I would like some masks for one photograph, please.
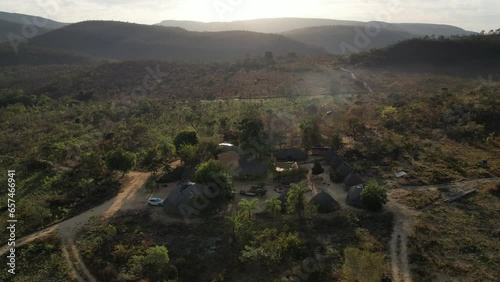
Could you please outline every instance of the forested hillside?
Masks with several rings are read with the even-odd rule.
[[[286,55],[291,52],[302,55],[317,55],[326,53],[323,49],[306,45],[276,34],[264,34],[252,32],[240,31],[214,32],[192,32],[179,28],[171,28],[159,26],[152,26],[110,21],[89,21],[71,25],[35,38],[29,43],[38,46],[48,48],[69,50],[88,54],[99,57],[124,60],[152,59],[167,60],[196,61],[208,61],[241,58],[248,56],[262,56],[265,52],[270,51],[276,56]]]

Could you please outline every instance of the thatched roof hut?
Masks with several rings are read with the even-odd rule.
[[[163,203],[163,207],[167,213],[179,216],[181,216],[187,213],[188,214],[195,208],[193,202],[196,198],[196,195],[201,195],[205,186],[191,182],[185,182],[178,185],[168,196]]]
[[[329,194],[323,191],[319,193],[312,197],[309,203],[312,204],[316,205],[318,213],[331,213],[341,208],[338,202]]]
[[[277,161],[283,161],[281,162],[290,161],[303,161],[307,160],[308,156],[309,155],[305,152],[297,148],[291,148],[287,149],[279,150],[278,152],[274,153],[274,157],[275,157]]]
[[[239,168],[238,172],[240,177],[247,176],[262,176],[266,174],[267,173],[267,169],[266,164],[255,159],[249,160],[243,157],[240,157],[239,162]]]
[[[363,184],[363,180],[362,179],[356,172],[350,174],[344,179],[345,191],[348,191],[350,188],[351,187],[356,185]]]
[[[331,150],[326,151],[323,156],[324,156],[325,161],[326,160],[330,159],[335,156],[337,156],[337,154],[334,150],[330,149]]]
[[[344,162],[339,156],[335,155],[325,161],[329,164],[332,169],[336,169],[344,163]]]
[[[340,182],[344,181],[347,176],[352,173],[353,173],[353,171],[349,166],[349,165],[344,162],[344,163],[337,168],[336,171],[338,175]]]
[[[348,204],[355,207],[361,208],[365,207],[364,206],[362,202],[361,192],[363,191],[364,187],[361,183],[360,185],[357,185],[350,187],[347,195],[346,200],[347,204]]]

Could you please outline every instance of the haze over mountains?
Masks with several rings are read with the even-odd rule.
[[[68,25],[67,23],[63,23],[51,20],[46,18],[35,16],[14,13],[0,12],[0,42],[9,42],[9,35],[15,34],[21,36],[24,34],[28,34],[29,37],[31,34],[40,35],[44,34],[48,32]]]
[[[426,36],[470,35],[474,33],[454,26],[430,24],[392,24],[381,22],[368,22],[322,19],[300,18],[282,18],[206,23],[191,21],[164,21],[155,25],[147,25],[110,21],[88,21],[72,24],[62,23],[39,17],[19,14],[0,12],[0,42],[9,42],[8,34],[15,34],[25,37],[26,31],[31,32],[25,43],[20,45],[21,51],[26,49],[24,58],[9,57],[7,44],[0,49],[0,56],[3,60],[2,65],[9,64],[32,63],[38,64],[53,60],[58,52],[71,63],[93,61],[91,57],[122,60],[139,60],[148,59],[194,61],[228,60],[250,56],[261,56],[269,50],[276,56],[285,56],[292,52],[301,55],[320,55],[328,53],[339,54],[363,51],[375,48],[382,48],[404,40]],[[54,60],[59,63],[65,62],[65,59]]]
[[[156,25],[179,27],[192,31],[208,31],[212,32],[217,31],[240,30],[245,30],[266,33],[282,33],[291,31],[297,29],[302,29],[311,27],[334,26],[370,26],[373,22],[367,22],[343,20],[307,18],[270,18],[266,19],[260,19],[225,22],[212,22],[208,23],[192,21],[180,21],[170,20],[162,21]],[[441,35],[445,36],[454,35],[465,35],[474,33],[455,26],[434,24],[406,23],[396,23],[390,24],[382,22],[378,22],[380,26],[391,25],[393,29],[398,29],[404,32],[416,35]]]

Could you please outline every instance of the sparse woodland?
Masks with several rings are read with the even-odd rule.
[[[428,69],[406,71],[394,66],[383,68],[370,58],[382,59],[415,42],[409,41],[380,55],[382,51],[352,56],[353,65],[345,65],[374,90],[370,93],[347,73],[337,67],[347,59],[327,55],[318,57],[286,56],[273,58],[257,57],[215,63],[185,63],[146,61],[128,62],[105,62],[65,65],[21,65],[0,67],[0,167],[16,170],[19,227],[18,236],[27,234],[96,206],[117,194],[125,173],[131,170],[149,171],[158,179],[164,177],[176,182],[183,172],[217,156],[217,144],[224,141],[239,144],[251,130],[244,127],[245,121],[253,120],[266,135],[265,149],[257,153],[264,160],[273,151],[283,147],[333,146],[360,176],[381,181],[388,190],[406,185],[427,185],[500,175],[500,143],[499,139],[500,95],[499,74],[489,69],[471,69],[458,75],[445,69],[433,73]],[[321,251],[323,261],[308,272],[304,281],[334,281],[359,278],[353,269],[368,264],[373,265],[374,276],[388,280],[390,276],[387,265],[387,244],[393,225],[393,213],[387,212],[343,211],[330,217],[318,216],[312,208],[303,208],[303,219],[294,215],[277,215],[273,212],[253,215],[252,202],[239,205],[248,212],[203,219],[204,224],[153,226],[147,213],[121,215],[104,224],[91,225],[77,242],[83,259],[100,281],[176,280],[181,281],[284,281],[304,270],[304,260]],[[416,236],[411,243],[411,262],[424,268],[439,261],[440,272],[449,273],[471,272],[477,262],[485,263],[488,267],[480,279],[488,280],[495,271],[499,272],[498,255],[487,253],[493,239],[480,236],[481,242],[476,245],[475,236],[469,229],[466,240],[468,245],[458,251],[470,258],[466,266],[448,265],[429,252],[431,246],[441,246],[444,253],[451,250],[451,245]],[[52,277],[65,280],[67,272],[57,257],[60,253],[57,238],[24,247],[21,252],[30,259],[44,262],[40,271],[22,271],[24,280],[42,281]],[[458,222],[425,212],[417,228],[436,235],[444,232],[443,224],[469,224],[471,219],[462,217],[464,202],[444,208],[442,212],[451,212],[462,219]],[[488,187],[488,193],[481,193],[471,200],[476,209],[473,216],[482,216],[480,206],[498,203],[498,187]],[[433,279],[431,271],[417,271],[416,282]],[[199,252],[218,242],[224,242],[216,252]],[[148,68],[158,75],[145,86],[142,81],[150,74]],[[167,164],[180,159],[183,166],[171,170]],[[403,170],[408,173],[408,177],[397,179],[392,173]],[[428,220],[442,222],[442,227],[429,227]],[[486,209],[487,215],[498,219],[498,211]],[[325,169],[318,163],[312,173],[321,174]],[[424,201],[412,193],[410,203]],[[8,211],[3,200],[0,211],[3,217]],[[465,39],[456,39],[465,46],[472,44]],[[1,174],[0,183],[6,183],[6,175]],[[480,167],[482,160],[487,160],[488,167]],[[0,241],[5,242],[7,237],[3,232]],[[45,254],[42,260],[36,250]],[[496,228],[488,221],[488,229]],[[360,64],[365,58],[370,64]]]

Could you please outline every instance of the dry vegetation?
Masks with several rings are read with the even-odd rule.
[[[500,232],[498,221],[500,217],[499,206],[500,182],[477,185],[478,193],[470,197],[451,203],[438,205],[422,212],[415,227],[415,233],[410,239],[410,260],[415,281],[441,280],[446,281],[495,281],[500,271],[500,247],[498,243]]]

